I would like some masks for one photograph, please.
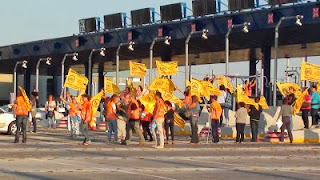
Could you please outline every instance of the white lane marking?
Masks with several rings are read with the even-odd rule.
[[[117,166],[119,167],[114,166],[110,166],[107,168],[111,168],[115,170],[114,171],[122,172],[123,173],[136,175],[141,176],[147,176],[160,179],[171,180],[177,180],[179,179],[170,178],[168,177],[155,175],[142,173],[141,172],[137,173],[135,172],[122,170],[121,167]],[[63,162],[51,161],[52,162],[58,164],[70,166],[78,166],[82,167],[81,165],[73,164],[71,164]],[[102,171],[105,171],[106,168],[102,168],[90,166],[91,168]],[[31,159],[37,161],[41,161],[47,163],[47,161],[39,159]]]
[[[320,174],[320,173],[312,173],[299,171],[289,170],[293,168],[272,167],[260,167],[260,166],[255,168],[251,166],[242,166],[238,164],[228,163],[214,161],[209,163],[212,163],[231,166],[235,167],[233,168],[226,168],[229,169],[236,170],[238,169],[250,171],[254,172],[255,169],[273,170],[277,169],[278,171],[287,172],[302,174],[309,175],[319,176]],[[207,162],[208,164],[208,161],[206,161],[195,159],[185,159],[189,161],[200,162]],[[312,168],[312,170],[316,171],[320,171],[320,168]],[[297,167],[300,170],[304,169],[307,170],[305,168]]]

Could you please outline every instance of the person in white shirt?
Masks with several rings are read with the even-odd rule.
[[[220,88],[219,88],[222,95],[223,96],[218,96],[217,98],[217,102],[219,103],[222,108],[224,108],[227,94],[226,95],[225,86],[223,85],[221,85]],[[223,116],[220,116],[220,127],[222,126],[223,118]]]
[[[45,105],[45,111],[47,115],[48,123],[48,127],[50,128],[54,128],[55,130],[56,126],[55,114],[54,112],[56,108],[56,103],[53,98],[53,95],[49,95],[48,100]]]

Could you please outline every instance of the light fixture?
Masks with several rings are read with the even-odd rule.
[[[72,58],[74,61],[78,61],[78,57],[77,59],[78,53],[74,53]]]
[[[100,51],[100,55],[104,57],[105,55],[106,57],[105,51],[106,49],[105,48],[101,48]]]
[[[303,15],[297,15],[296,18],[296,24],[300,26],[302,26],[302,21],[301,20],[303,17]]]
[[[244,33],[248,33],[249,31],[248,26],[250,26],[250,23],[246,22],[243,24],[243,31]]]
[[[51,62],[52,58],[48,57],[46,60],[46,64],[50,66],[51,64]]]
[[[133,46],[135,43],[132,41],[130,41],[128,45],[128,49],[131,51],[134,51],[134,47]]]
[[[167,45],[171,45],[170,44],[171,37],[170,36],[166,36],[165,39],[164,43]]]
[[[26,69],[27,69],[27,61],[25,60],[23,60],[22,65],[23,68]]]
[[[207,35],[209,31],[207,29],[203,29],[201,37],[206,40],[208,39],[208,36]]]

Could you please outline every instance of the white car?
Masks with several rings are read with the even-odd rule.
[[[17,129],[16,122],[16,120],[14,116],[13,116],[12,112],[10,112],[3,106],[4,107],[0,107],[0,133],[16,134],[15,133]]]

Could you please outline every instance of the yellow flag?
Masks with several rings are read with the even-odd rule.
[[[269,109],[269,107],[264,96],[262,96],[261,95],[260,100],[258,104],[263,108],[261,109]]]
[[[308,63],[304,61],[302,61],[301,64],[301,80],[307,80],[313,82],[319,82],[320,80],[320,66],[318,65]]]
[[[133,83],[131,78],[129,78],[127,82],[127,86],[130,90],[131,93],[136,93],[136,89],[134,88]]]
[[[151,91],[159,91],[161,90],[172,93],[176,90],[176,88],[174,84],[170,79],[166,78],[164,78],[156,77],[152,82],[150,86],[147,88]]]
[[[299,113],[300,109],[301,108],[303,103],[305,99],[306,94],[307,96],[308,90],[307,88],[296,100],[293,106],[293,115],[297,115],[295,114]]]
[[[204,94],[201,82],[195,79],[192,79],[191,82],[191,93],[192,97],[194,94],[195,96],[200,97]]]
[[[257,103],[255,103],[255,101],[247,96],[247,95],[242,89],[238,83],[237,86],[237,101],[239,102],[243,102],[247,105],[251,105],[255,106],[256,110],[257,109],[259,108]]]
[[[24,99],[27,105],[28,109],[28,111],[31,111],[32,110],[32,106],[28,97],[24,89],[25,88],[23,88],[20,86],[18,86],[18,88],[21,92]]]
[[[77,72],[70,68],[65,82],[64,87],[66,87],[71,88],[76,90],[85,91],[88,84],[88,79],[84,76],[78,73]]]
[[[130,69],[130,75],[133,76],[133,75],[138,76],[145,76],[147,69],[146,65],[142,63],[140,63],[129,61]]]
[[[207,81],[201,81],[202,87],[203,87],[205,91],[207,91],[209,95],[213,95],[222,96],[222,94],[219,90],[218,88],[217,88],[211,83]]]
[[[104,94],[104,92],[102,91],[100,92],[91,98],[90,103],[92,106],[92,114],[94,117],[96,113],[98,108],[99,108],[100,102]]]
[[[160,76],[176,75],[177,74],[179,70],[178,69],[178,61],[166,62],[160,61],[156,61],[156,63],[158,71],[159,76]]]
[[[157,92],[153,91],[148,94],[140,98],[139,101],[145,106],[145,110],[150,113],[153,113],[154,107],[156,103],[155,97],[155,93]]]
[[[113,94],[118,94],[120,93],[120,89],[115,85],[117,84],[112,83],[114,82],[106,78],[104,80],[104,89],[106,93]]]
[[[184,132],[185,126],[185,121],[178,113],[174,113],[174,121],[177,126],[179,126]]]
[[[182,107],[182,103],[181,99],[180,99],[177,97],[173,95],[171,99],[169,99],[170,102],[175,104],[179,106],[181,108]]]
[[[77,99],[77,103],[81,105],[83,104],[82,95],[86,94],[84,93],[86,92],[82,92],[78,95]]]
[[[234,93],[234,89],[227,77],[223,76],[220,76],[216,79],[218,79],[218,86],[224,85],[225,87],[225,88],[229,89],[231,93]]]
[[[284,96],[286,96],[290,94],[289,89],[291,86],[294,90],[294,94],[297,99],[301,94],[302,93],[301,90],[300,86],[298,84],[292,83],[283,83],[277,82],[277,86],[279,89],[280,93]]]

